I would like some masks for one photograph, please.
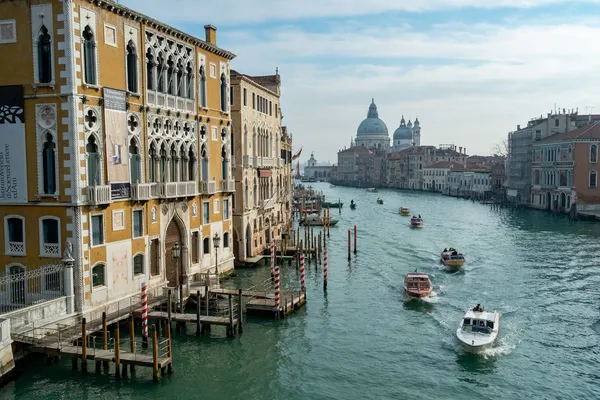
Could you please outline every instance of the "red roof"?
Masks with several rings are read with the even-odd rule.
[[[556,134],[545,138],[533,144],[551,143],[555,142],[576,140],[587,139],[600,139],[600,121],[599,121],[569,132]]]

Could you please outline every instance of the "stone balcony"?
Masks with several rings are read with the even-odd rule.
[[[111,203],[112,199],[111,193],[111,189],[110,185],[96,185],[94,186],[90,186],[86,187],[87,193],[88,204],[96,206],[101,205],[107,204]]]
[[[211,195],[216,193],[217,192],[216,181],[212,180],[214,181],[205,181],[201,182],[200,189],[201,187],[200,193],[204,195]]]
[[[160,198],[175,198],[195,196],[198,192],[198,185],[196,181],[186,181],[182,182],[175,182],[157,183],[157,196]]]
[[[235,192],[235,180],[231,180],[233,179],[229,180],[225,180],[221,181],[221,191],[224,192],[232,193]]]
[[[263,157],[262,160],[262,165],[260,166],[270,168],[275,167],[275,159],[271,157]]]
[[[246,168],[252,168],[254,165],[254,157],[246,155],[244,155],[243,158],[243,167]]]
[[[141,183],[137,184],[131,184],[131,196],[132,200],[139,201],[145,201],[149,200],[158,196],[157,191],[158,193],[157,183]]]

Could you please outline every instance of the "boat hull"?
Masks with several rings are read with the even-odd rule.
[[[410,211],[405,212],[401,211],[400,210],[400,214],[403,216],[410,216]]]
[[[422,228],[423,226],[423,224],[421,223],[411,223],[411,227],[414,228]]]
[[[489,339],[484,341],[478,340],[480,341],[475,342],[471,339],[463,335],[459,328],[457,331],[457,337],[460,343],[462,348],[467,352],[474,354],[479,354],[493,347],[497,339],[498,335],[497,331],[490,335]]]
[[[432,289],[431,288],[426,290],[417,290],[405,288],[404,288],[406,296],[412,299],[420,299],[429,297],[432,291]]]
[[[461,346],[466,352],[474,354],[479,354],[493,347],[495,341],[480,345],[474,346],[464,342],[460,339]]]
[[[441,260],[444,265],[449,269],[453,270],[457,270],[461,268],[464,265],[465,261],[466,260],[446,260],[442,258]]]

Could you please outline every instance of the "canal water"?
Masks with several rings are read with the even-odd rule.
[[[0,389],[1,399],[196,399],[410,399],[453,399],[476,398],[515,399],[599,399],[600,265],[600,225],[581,221],[576,223],[538,211],[491,211],[489,206],[428,193],[388,191],[367,194],[363,189],[343,188],[316,183],[314,187],[325,192],[328,201],[342,200],[346,204],[341,215],[332,214],[341,221],[331,231],[328,293],[322,290],[322,269],[311,268],[307,278],[308,306],[286,320],[249,319],[242,336],[227,339],[224,329],[215,328],[209,336],[194,337],[195,327],[174,338],[174,374],[153,385],[149,371],[138,370],[136,377],[115,381],[113,374],[71,372],[69,359],[48,367],[43,359],[34,363],[17,380]],[[455,331],[464,311],[478,303],[502,313],[500,338],[495,348],[479,357],[463,353],[455,337]],[[437,295],[427,304],[404,303],[402,294],[404,274],[415,269],[430,273]],[[449,245],[466,253],[467,261],[462,272],[448,274],[439,263],[439,252]],[[267,268],[239,271],[234,283],[247,287],[263,282],[270,273]],[[349,264],[346,251],[347,228],[358,225],[358,253]],[[419,230],[409,229],[409,218],[398,215],[399,206],[407,206],[424,218],[425,226]],[[283,266],[283,284],[298,287],[298,276],[294,267]],[[352,198],[359,206],[352,212],[348,206]],[[376,205],[377,196],[385,200],[383,205]]]

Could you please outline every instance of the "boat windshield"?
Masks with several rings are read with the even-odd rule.
[[[469,331],[475,333],[479,333],[490,334],[494,328],[494,323],[493,321],[473,319],[467,318],[463,318],[463,327],[465,331]]]

